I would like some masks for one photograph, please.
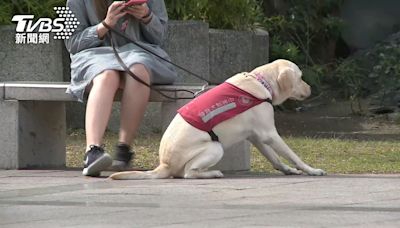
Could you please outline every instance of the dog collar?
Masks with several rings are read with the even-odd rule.
[[[254,78],[258,81],[268,90],[271,95],[271,99],[272,99],[274,95],[272,87],[262,76],[260,73],[256,72],[255,71],[255,76]]]

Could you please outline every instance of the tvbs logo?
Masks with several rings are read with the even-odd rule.
[[[16,35],[15,40],[17,44],[48,44],[50,41],[50,33],[54,33],[53,39],[58,40],[62,40],[69,39],[73,34],[78,27],[80,23],[72,12],[68,7],[54,7],[54,9],[59,16],[55,19],[47,18],[40,18],[34,22],[36,16],[32,15],[14,15],[12,21],[17,23],[16,30]]]
[[[33,23],[34,15],[15,15],[12,19],[13,22],[17,22],[16,32],[34,32],[37,28],[39,33],[46,32],[59,32],[63,31],[64,27],[64,18],[58,18],[54,20],[53,20],[49,18],[41,18],[35,23]]]

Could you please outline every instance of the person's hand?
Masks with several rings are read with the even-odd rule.
[[[146,19],[149,19],[151,12],[149,8],[145,2],[144,4],[131,6],[132,7],[127,7],[125,10],[125,12],[139,20],[144,21],[142,22],[147,22]]]
[[[125,8],[125,1],[115,1],[109,6],[106,18],[105,18],[104,22],[108,25],[112,27],[114,27],[120,18],[121,18],[127,14],[128,12],[124,10]]]

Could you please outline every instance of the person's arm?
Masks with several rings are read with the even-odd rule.
[[[88,21],[87,10],[83,0],[67,0],[67,6],[73,13],[77,19],[79,23],[76,28],[74,32],[70,38],[64,41],[67,49],[72,55],[86,49],[92,48],[101,45],[103,41],[99,37],[97,31],[97,25],[91,26]]]
[[[167,13],[164,1],[162,0],[154,0],[156,1],[149,0],[148,3],[141,6],[137,6],[135,10],[128,10],[128,13],[140,21],[141,25],[141,29],[144,36],[148,42],[159,45],[164,41],[166,35],[167,29],[168,16]]]
[[[83,50],[91,48],[100,46],[103,42],[104,37],[108,31],[101,22],[97,25],[90,25],[87,14],[87,10],[83,0],[67,0],[67,6],[73,13],[77,19],[79,23],[77,28],[69,40],[65,40],[65,44],[67,49],[71,54],[75,54]],[[121,1],[122,2],[115,2],[109,7],[107,15],[105,22],[112,27],[115,26],[116,22],[122,17],[126,14],[126,12],[122,12],[123,6],[121,5],[125,2]]]

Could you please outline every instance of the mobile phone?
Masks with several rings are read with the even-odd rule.
[[[140,5],[148,2],[146,1],[148,0],[128,0],[127,2],[126,0],[125,6],[128,7],[136,5]]]

